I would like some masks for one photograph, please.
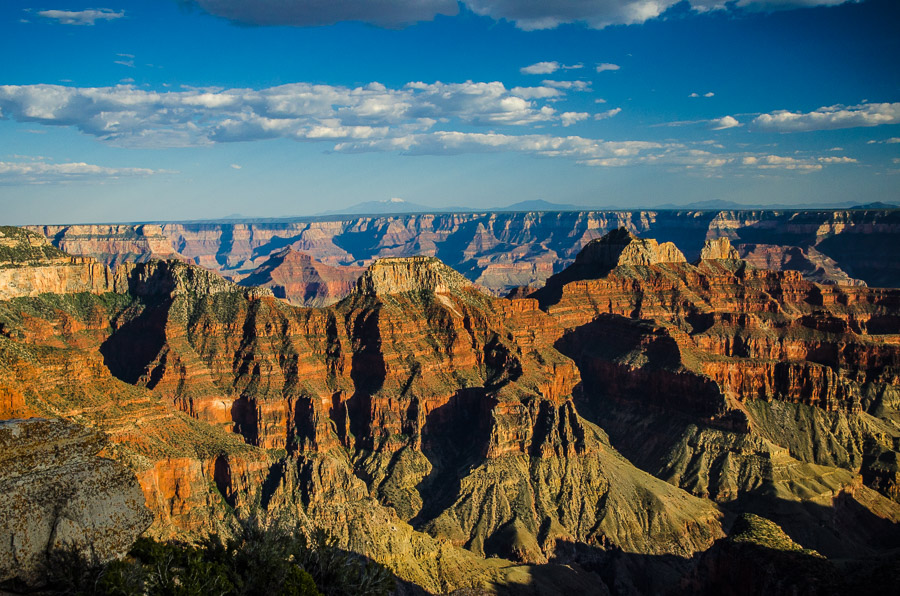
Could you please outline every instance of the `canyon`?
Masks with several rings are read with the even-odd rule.
[[[801,213],[741,212],[460,214],[393,216],[335,221],[0,228],[0,418],[58,418],[106,437],[100,454],[130,470],[153,517],[146,534],[163,539],[230,533],[241,519],[290,520],[306,529],[325,528],[345,548],[387,565],[408,593],[719,593],[727,577],[753,577],[728,587],[736,594],[798,588],[812,594],[863,591],[895,573],[900,537],[900,290],[889,289],[897,273],[891,242],[900,229],[894,210]],[[285,282],[299,273],[318,285],[314,292]],[[804,272],[787,268],[787,253],[804,255]],[[321,301],[315,308],[289,305],[290,296]],[[323,268],[359,266],[351,277]],[[280,281],[274,273],[286,262],[290,273]],[[518,287],[507,299],[494,295]]]
[[[157,259],[178,259],[196,264],[244,285],[280,286],[275,294],[297,305],[322,306],[348,294],[351,284],[344,283],[347,278],[355,279],[373,259],[422,255],[437,257],[472,281],[500,296],[519,286],[538,286],[570,264],[586,244],[621,226],[638,235],[676,243],[690,261],[696,259],[706,240],[727,236],[741,257],[758,267],[780,270],[797,270],[815,282],[900,287],[900,269],[892,249],[900,240],[900,209],[859,209],[820,211],[544,211],[351,216],[246,221],[30,226],[31,230],[48,237],[54,246],[70,254],[91,257],[107,266]],[[281,254],[287,249],[307,256]]]

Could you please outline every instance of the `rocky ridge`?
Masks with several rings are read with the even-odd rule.
[[[334,304],[352,291],[358,278],[365,269],[361,267],[351,266],[329,266],[317,261],[307,254],[298,252],[289,247],[274,253],[261,265],[246,276],[237,280],[244,286],[269,288],[276,297],[282,298],[295,305],[318,307]]]
[[[187,260],[239,281],[287,246],[329,266],[368,265],[373,259],[420,255],[435,256],[476,283],[499,295],[517,286],[539,285],[571,263],[586,243],[622,226],[637,235],[675,242],[692,262],[697,258],[706,238],[728,237],[740,255],[761,266],[799,270],[816,282],[845,284],[856,281],[882,287],[900,287],[900,277],[891,248],[897,244],[900,227],[900,210],[877,209],[826,211],[611,211],[427,214],[247,222],[72,226],[32,226],[33,230],[51,239],[55,246],[72,254],[90,256],[111,267],[126,261],[140,262],[154,258]]]
[[[156,520],[149,531],[159,536],[227,531],[235,516],[285,517],[332,530],[343,546],[387,564],[402,578],[435,593],[467,587],[507,585],[516,574],[553,578],[565,562],[598,593],[631,585],[657,591],[689,570],[722,536],[734,514],[752,511],[781,525],[793,541],[831,557],[873,555],[897,545],[900,508],[896,500],[898,292],[889,290],[819,286],[794,273],[758,270],[739,260],[725,239],[698,248],[699,262],[690,265],[676,248],[620,230],[589,244],[573,265],[530,296],[508,300],[488,296],[435,258],[389,259],[372,264],[346,299],[327,309],[292,308],[265,292],[249,291],[182,262],[134,265],[122,293],[32,297],[0,303],[0,395],[15,407],[90,422],[111,434],[110,454],[135,469]]]

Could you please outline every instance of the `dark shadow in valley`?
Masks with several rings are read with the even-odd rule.
[[[346,414],[349,419],[349,430],[356,439],[356,448],[370,450],[375,449],[371,430],[372,418],[372,396],[383,388],[387,372],[386,365],[381,348],[381,336],[378,323],[380,312],[380,305],[374,308],[361,310],[353,322],[352,337],[359,338],[360,343],[354,350],[351,360],[350,376],[354,386],[354,393],[343,405],[346,409]]]
[[[383,235],[383,230],[376,225],[374,220],[367,223],[370,224],[360,231],[350,231],[333,236],[331,240],[337,246],[352,255],[353,259],[358,261],[372,258],[377,252],[378,245]]]
[[[105,365],[113,376],[126,383],[136,384],[147,371],[148,366],[158,357],[166,342],[165,331],[171,300],[151,301],[133,318],[127,320],[109,337],[104,341],[99,350],[104,360]],[[152,389],[160,379],[151,376],[148,380],[148,387]],[[122,316],[128,316],[128,311]]]
[[[732,524],[726,528],[727,537],[718,539],[710,548],[691,557],[629,553],[615,547],[602,548],[581,543],[558,541],[552,563],[577,565],[600,576],[613,595],[654,594],[677,596],[697,595],[755,596],[759,594],[824,595],[881,594],[886,586],[896,586],[900,576],[900,552],[892,541],[878,543],[880,548],[858,550],[834,558],[825,556],[793,538],[794,545],[766,521],[774,518],[759,513],[760,520],[752,515],[736,515]],[[807,503],[802,505],[813,519],[842,518],[842,504],[824,507]],[[872,529],[877,542],[880,530],[897,531],[897,525],[866,512],[868,516],[852,518]],[[765,508],[769,511],[794,507],[800,504],[772,499]]]
[[[444,404],[432,410],[425,418],[421,438],[421,450],[432,466],[431,472],[415,487],[423,499],[423,507],[409,523],[418,529],[453,504],[459,496],[461,479],[468,474],[472,467],[484,461],[489,446],[491,427],[491,410],[495,403],[484,388],[460,389]]]

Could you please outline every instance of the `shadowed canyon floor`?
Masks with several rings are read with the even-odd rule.
[[[816,284],[796,272],[760,270],[742,259],[725,237],[699,243],[690,262],[673,243],[639,238],[623,227],[589,242],[539,290],[511,299],[493,297],[433,256],[383,258],[370,264],[344,300],[326,308],[300,308],[275,298],[273,289],[241,287],[195,265],[176,260],[106,265],[58,252],[38,234],[2,227],[0,244],[0,418],[57,417],[103,432],[110,439],[102,454],[133,470],[154,519],[148,531],[152,536],[188,538],[234,531],[238,518],[286,519],[332,532],[342,547],[390,566],[407,591],[479,593],[723,593],[789,592],[830,594],[877,587],[896,566],[900,539],[900,290]]]

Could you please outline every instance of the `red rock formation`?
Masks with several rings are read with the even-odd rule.
[[[259,286],[271,289],[276,297],[285,299],[292,304],[303,306],[326,306],[335,303],[349,294],[365,268],[353,266],[329,266],[317,261],[307,254],[297,252],[288,247],[271,255],[269,259],[248,275],[238,282],[245,286]]]
[[[833,494],[848,492],[857,474],[887,496],[895,493],[893,419],[900,357],[900,292],[816,285],[794,272],[763,272],[737,259],[726,241],[711,243],[694,266],[670,243],[659,244],[622,231],[588,245],[572,266],[531,297],[510,300],[491,297],[433,257],[383,259],[371,265],[345,300],[324,310],[291,307],[265,291],[245,289],[183,262],[152,262],[123,268],[118,293],[42,297],[0,303],[0,386],[10,395],[8,411],[23,406],[91,422],[111,435],[110,455],[133,466],[156,519],[156,535],[226,531],[232,517],[262,512],[332,529],[346,547],[390,564],[403,576],[435,592],[461,586],[460,575],[490,573],[489,553],[535,563],[581,548],[604,558],[614,552],[689,557],[722,536],[718,510],[705,496],[730,504],[773,495],[828,507]],[[860,485],[847,506],[885,519],[900,511],[897,504]],[[422,238],[422,229],[388,217],[383,250]],[[438,228],[434,217],[427,225],[434,250],[453,231]],[[598,425],[609,431],[614,443],[659,479],[639,470],[617,453]],[[516,236],[484,227],[481,244]],[[827,524],[810,538],[835,549]],[[232,241],[254,251],[250,227]],[[446,567],[419,553],[442,552]],[[353,232],[368,235],[373,219]]]

